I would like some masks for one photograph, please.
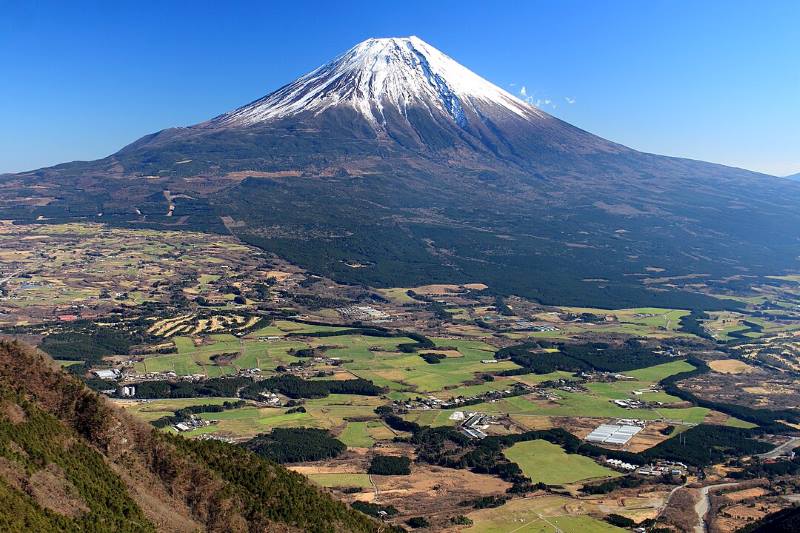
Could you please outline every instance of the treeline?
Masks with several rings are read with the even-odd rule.
[[[699,406],[715,410],[757,425],[764,431],[781,433],[787,431],[788,427],[778,421],[783,420],[792,423],[800,423],[800,412],[788,409],[776,410],[760,409],[734,404],[717,402],[712,400],[699,397],[692,393],[679,387],[678,382],[704,374],[711,370],[703,360],[691,356],[686,360],[696,368],[692,370],[672,375],[661,380],[660,385],[666,393],[690,402]]]
[[[747,333],[759,333],[763,332],[763,326],[757,323],[743,319],[742,324],[747,328],[740,330],[732,331],[727,333],[728,336],[734,339],[741,340],[752,341],[752,338],[748,337]]]
[[[382,328],[370,327],[355,327],[336,331],[322,331],[302,333],[303,332],[296,332],[288,333],[285,337],[309,337],[320,338],[342,336],[357,335],[385,338],[399,336]],[[331,324],[325,324],[329,326]]]
[[[311,485],[304,476],[277,466],[258,454],[249,453],[245,448],[218,441],[204,441],[165,436],[190,460],[208,468],[228,485],[223,490],[229,491],[244,507],[243,514],[251,524],[259,524],[262,529],[267,524],[284,523],[297,530],[327,532],[339,531],[368,532],[398,532],[398,529],[377,523],[365,515],[355,512],[343,503],[328,497],[325,493]]]
[[[685,315],[680,319],[678,331],[692,334],[705,339],[715,341],[715,340],[702,325],[701,321],[710,319],[710,316],[704,311],[696,309],[693,309],[689,315]]]
[[[426,363],[431,364],[439,364],[442,360],[447,358],[447,356],[443,354],[438,353],[434,353],[428,352],[430,353],[420,353],[418,354]]]
[[[215,397],[236,397],[239,390],[253,383],[253,379],[248,377],[219,377],[196,382],[184,381],[175,382],[162,380],[158,381],[148,381],[137,383],[134,397],[145,399],[172,398]]]
[[[185,407],[175,411],[173,415],[168,415],[157,419],[150,422],[150,424],[157,428],[162,428],[174,425],[190,418],[194,414],[214,412],[222,412],[228,410],[240,408],[246,405],[245,401],[240,400],[235,402],[226,401],[221,404],[205,404]]]
[[[394,506],[388,505],[381,505],[373,503],[360,501],[356,501],[351,504],[352,508],[370,516],[376,517],[382,517],[382,513],[389,517],[399,514],[399,511]]]
[[[403,343],[398,345],[398,349],[402,352],[407,353],[414,353],[421,349],[430,349],[435,348],[435,343],[425,336],[415,332],[408,333],[404,333],[401,335],[409,338],[414,342],[410,343]]]
[[[374,326],[365,327],[363,326],[356,326],[337,331],[325,331],[309,333],[301,333],[297,332],[287,334],[287,337],[315,337],[320,338],[353,335],[359,335],[384,338],[388,338],[405,337],[409,338],[414,342],[398,344],[398,348],[401,352],[408,353],[413,353],[421,349],[430,349],[435,347],[435,343],[423,335],[415,332],[392,332],[385,328]],[[315,325],[331,325],[317,322],[305,321],[300,322]]]
[[[46,336],[39,347],[54,358],[58,359],[91,361],[96,362],[106,355],[121,355],[128,354],[131,346],[139,339],[134,339],[127,333],[118,331],[111,328],[95,326],[90,326],[74,331],[56,333]]]
[[[262,392],[267,391],[278,392],[290,398],[296,399],[303,398],[322,398],[332,394],[350,394],[368,396],[378,396],[386,392],[385,388],[376,386],[372,381],[360,378],[349,380],[306,380],[294,375],[287,374],[273,377],[251,383],[240,391],[240,397],[257,400]]]
[[[327,431],[314,428],[275,428],[269,433],[259,435],[243,444],[243,446],[261,456],[279,463],[290,463],[308,461],[314,461],[336,457],[346,450],[346,445],[337,439],[331,437]]]
[[[762,453],[770,450],[772,446],[767,443],[753,439],[754,431],[740,428],[703,424],[690,428],[674,437],[668,439],[641,453],[642,457],[682,462],[688,465],[702,467],[721,462],[727,458]]]
[[[649,480],[640,477],[624,476],[614,478],[597,483],[587,484],[582,487],[580,491],[585,494],[594,495],[607,494],[621,488],[634,488],[648,482]]]
[[[750,524],[741,529],[736,533],[797,533],[800,529],[800,507],[791,507],[770,514],[752,524]]]
[[[369,474],[380,475],[407,475],[411,473],[410,468],[411,460],[407,457],[401,456],[375,455],[372,459],[368,472]]]
[[[500,436],[490,436],[478,441],[472,440],[452,427],[423,427],[381,410],[376,410],[390,427],[412,432],[411,443],[415,444],[418,460],[445,467],[470,469],[475,472],[495,475],[512,484],[510,492],[523,493],[542,487],[533,485],[517,464],[510,461],[502,452],[516,443],[533,440],[544,440],[562,447],[566,453],[578,454],[596,459],[607,458],[618,459],[634,465],[642,465],[658,460],[675,461],[698,467],[702,467],[717,463],[727,458],[761,453],[770,449],[770,445],[753,439],[754,433],[750,430],[712,425],[698,425],[641,453],[609,449],[586,442],[561,428],[528,431],[524,433]],[[597,487],[589,490],[605,490],[610,487]]]
[[[790,460],[785,460],[774,462],[757,462],[744,466],[742,470],[730,472],[727,476],[737,479],[749,479],[765,477],[771,479],[780,476],[796,476],[800,475],[800,457],[796,457]]]
[[[558,344],[559,352],[541,352],[542,345],[538,343],[526,343],[501,349],[494,355],[497,360],[509,359],[524,369],[515,369],[499,373],[501,375],[516,375],[524,373],[546,374],[556,371],[573,372],[595,370],[611,372],[619,372],[652,366],[669,362],[672,358],[655,353],[652,349],[635,340],[629,340],[620,346],[615,346],[604,343]]]

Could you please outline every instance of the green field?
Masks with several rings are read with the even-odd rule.
[[[365,473],[322,473],[318,474],[310,474],[306,476],[315,483],[324,487],[351,487],[370,488],[371,486],[369,475]]]
[[[369,434],[368,422],[349,422],[344,430],[337,438],[349,447],[365,448],[369,448],[375,443],[375,439]]]
[[[637,380],[624,380],[608,383],[591,383],[586,386],[590,391],[583,393],[568,392],[559,390],[553,392],[560,398],[557,402],[552,402],[519,396],[470,406],[467,410],[491,413],[512,415],[516,418],[523,418],[527,416],[585,417],[596,418],[636,418],[648,420],[667,419],[679,423],[696,424],[702,422],[710,410],[702,407],[643,409],[629,410],[611,403],[612,399],[638,398],[648,401],[675,402],[680,400],[661,392],[633,395],[633,390],[647,389],[664,377],[695,368],[684,361],[675,361],[624,373]],[[438,426],[456,424],[448,417],[455,411],[464,409],[450,409],[435,411],[413,411],[405,415],[406,419],[414,421],[420,424]],[[533,384],[539,380],[550,379],[561,376],[561,372],[542,376],[530,375],[517,376],[513,378]]]
[[[209,377],[217,377],[235,372],[235,368],[229,365],[223,366],[215,365],[210,357],[217,354],[239,352],[241,348],[239,339],[229,334],[209,335],[204,345],[196,346],[190,337],[175,337],[173,340],[177,349],[177,354],[161,355],[146,357],[144,361],[135,364],[134,368],[139,372],[158,372],[173,371],[179,375],[203,374]]]
[[[237,398],[204,398],[188,398],[157,400],[151,400],[144,402],[131,403],[127,402],[121,404],[125,410],[135,415],[139,418],[148,421],[154,420],[164,416],[173,415],[175,411],[186,407],[200,405],[219,405],[227,401],[237,401]]]
[[[343,428],[340,440],[352,447],[371,447],[376,440],[393,438],[395,434],[379,421],[374,409],[385,401],[377,397],[336,394],[323,398],[304,401],[305,413],[287,413],[288,408],[262,408],[250,406],[219,412],[197,414],[200,418],[215,422],[211,425],[197,429],[184,434],[190,436],[212,433],[218,433],[240,438],[245,438],[270,431],[276,427],[315,427],[334,430]],[[168,399],[122,404],[129,412],[146,421],[151,421],[166,415],[171,415],[177,410],[187,406],[211,404],[221,404],[225,401],[236,401],[236,398],[187,398],[185,399]],[[363,420],[358,422],[347,421],[353,419]]]
[[[520,466],[525,474],[535,483],[540,482],[550,485],[568,484],[587,479],[619,476],[620,474],[613,470],[603,467],[590,458],[575,454],[568,454],[559,446],[543,440],[535,440],[517,443],[503,452],[506,457]]]

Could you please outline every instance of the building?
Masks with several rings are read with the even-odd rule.
[[[92,370],[92,372],[97,378],[105,380],[116,380],[120,378],[121,372],[117,369],[100,369],[98,370]]]
[[[602,424],[590,433],[585,439],[586,441],[606,444],[625,445],[635,435],[642,430],[642,426],[623,424]]]

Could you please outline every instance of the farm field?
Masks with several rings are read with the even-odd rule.
[[[529,533],[620,533],[625,530],[583,514],[585,510],[574,504],[574,500],[557,496],[546,496],[513,500],[498,508],[475,511],[467,515],[475,523],[462,531],[473,533],[509,533],[513,531]]]
[[[391,439],[395,434],[380,421],[368,421],[364,422],[348,422],[345,429],[336,437],[349,447],[362,448],[370,448],[377,440],[386,439]]]
[[[389,411],[424,426],[457,426],[450,417],[455,411],[484,413],[488,435],[507,435],[531,429],[560,428],[582,439],[599,424],[629,417],[651,422],[622,449],[638,453],[703,423],[750,429],[754,424],[686,402],[654,387],[666,377],[695,369],[679,356],[663,364],[622,372],[628,379],[598,373],[498,374],[520,368],[510,360],[495,361],[496,350],[528,340],[543,339],[530,353],[558,352],[563,343],[605,342],[622,347],[632,336],[657,353],[694,355],[708,361],[711,371],[681,384],[699,395],[717,380],[716,396],[733,389],[756,398],[758,409],[776,404],[775,396],[794,392],[787,379],[759,382],[771,358],[756,359],[758,346],[773,354],[798,351],[789,320],[771,318],[800,312],[791,295],[798,291],[795,277],[784,279],[785,284],[763,288],[763,295],[740,299],[750,307],[734,311],[713,311],[702,322],[721,343],[678,331],[686,310],[661,308],[612,309],[547,305],[515,296],[501,297],[484,286],[432,285],[411,288],[419,298],[412,298],[405,287],[383,289],[334,283],[222,235],[113,229],[98,225],[73,224],[0,230],[1,325],[32,325],[12,329],[46,348],[60,342],[69,349],[53,353],[59,364],[86,378],[92,387],[122,397],[120,385],[192,375],[179,394],[193,394],[191,381],[241,374],[258,378],[287,375],[272,392],[237,409],[195,414],[210,424],[180,434],[188,438],[210,436],[239,443],[277,428],[320,428],[348,446],[341,456],[291,465],[349,503],[355,498],[393,504],[401,511],[391,522],[402,523],[415,512],[444,521],[444,513],[468,515],[475,523],[465,531],[508,532],[608,532],[620,530],[596,518],[615,512],[640,519],[656,517],[671,486],[647,484],[645,491],[618,489],[607,495],[525,497],[515,492],[510,502],[496,509],[477,510],[461,503],[470,498],[505,494],[511,484],[489,474],[445,468],[424,462],[423,439],[437,432],[413,434],[389,428]],[[572,493],[579,482],[621,475],[586,457],[569,453],[547,441],[528,441],[503,450],[535,482],[566,486]],[[142,421],[151,422],[186,407],[238,400],[206,397],[139,401],[112,399]],[[296,381],[346,380],[363,378],[387,389],[374,396],[335,393],[322,398],[295,398],[296,388],[311,396],[326,394],[320,384]],[[403,455],[419,459],[408,476],[367,476],[365,472],[375,454]],[[519,382],[535,388],[522,394],[442,411],[435,401],[511,390]],[[763,338],[723,345],[747,327],[744,322],[763,326]],[[645,409],[627,409],[612,403],[625,398],[649,403]],[[98,369],[119,369],[121,377],[97,379]],[[82,348],[101,347],[81,362]],[[364,489],[360,493],[337,490],[345,487]],[[457,439],[457,446],[471,447],[467,440]],[[429,348],[411,349],[420,340]]]
[[[530,477],[533,483],[541,482],[550,485],[561,485],[589,479],[609,477],[618,477],[620,474],[613,470],[603,467],[590,458],[575,454],[568,454],[559,446],[543,440],[530,441],[517,443],[503,452],[507,458],[521,467],[526,476]]]
[[[197,415],[204,420],[215,421],[212,425],[199,428],[185,433],[186,437],[204,434],[217,434],[237,439],[247,438],[269,431],[276,427],[313,427],[332,430],[341,430],[347,433],[345,444],[354,447],[369,447],[378,439],[391,438],[395,435],[379,422],[372,422],[367,419],[378,421],[374,409],[383,403],[381,398],[351,395],[334,395],[325,398],[306,400],[304,404],[305,412],[286,413],[290,408],[257,407],[249,406],[217,413],[202,413]],[[159,400],[158,408],[173,411],[182,407],[183,400]],[[366,422],[347,422],[352,418],[366,419]],[[147,416],[148,411],[143,407],[140,416]],[[172,413],[164,412],[157,416],[151,415],[152,419]],[[357,424],[354,429],[345,429],[350,425]],[[215,402],[197,402],[197,404]]]
[[[371,485],[368,474],[364,473],[311,473],[306,476],[317,484],[323,487],[350,487],[369,488]]]
[[[220,405],[227,401],[237,401],[237,398],[207,398],[187,398],[156,400],[138,401],[122,400],[114,402],[119,406],[138,417],[146,421],[151,421],[164,416],[172,415],[175,411],[186,407],[200,405]]]
[[[506,414],[520,420],[529,417],[577,417],[600,418],[637,418],[647,420],[667,419],[681,423],[694,424],[701,423],[709,413],[710,409],[699,407],[644,409],[626,409],[613,404],[610,399],[638,398],[649,401],[674,402],[680,400],[661,392],[634,395],[631,391],[648,389],[664,377],[691,369],[691,365],[681,360],[625,373],[638,379],[634,381],[625,380],[609,383],[587,383],[588,392],[570,392],[558,390],[553,393],[560,398],[556,402],[543,400],[528,396],[518,396],[470,406],[465,410],[499,414]],[[456,424],[448,418],[456,409],[432,411],[414,411],[406,415],[406,419],[422,424],[428,424],[436,426]],[[515,378],[523,378],[527,376],[515,376]]]

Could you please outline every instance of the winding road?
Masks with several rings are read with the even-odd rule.
[[[738,483],[722,483],[713,485],[706,486],[700,489],[701,498],[695,505],[694,509],[698,519],[698,521],[694,528],[694,533],[705,533],[707,530],[707,526],[705,517],[709,510],[710,507],[709,490],[730,487],[738,485]]]
[[[776,447],[772,450],[763,454],[758,455],[758,457],[766,459],[773,459],[778,457],[785,452],[791,450],[796,447],[800,445],[800,437],[791,437],[787,442]]]

